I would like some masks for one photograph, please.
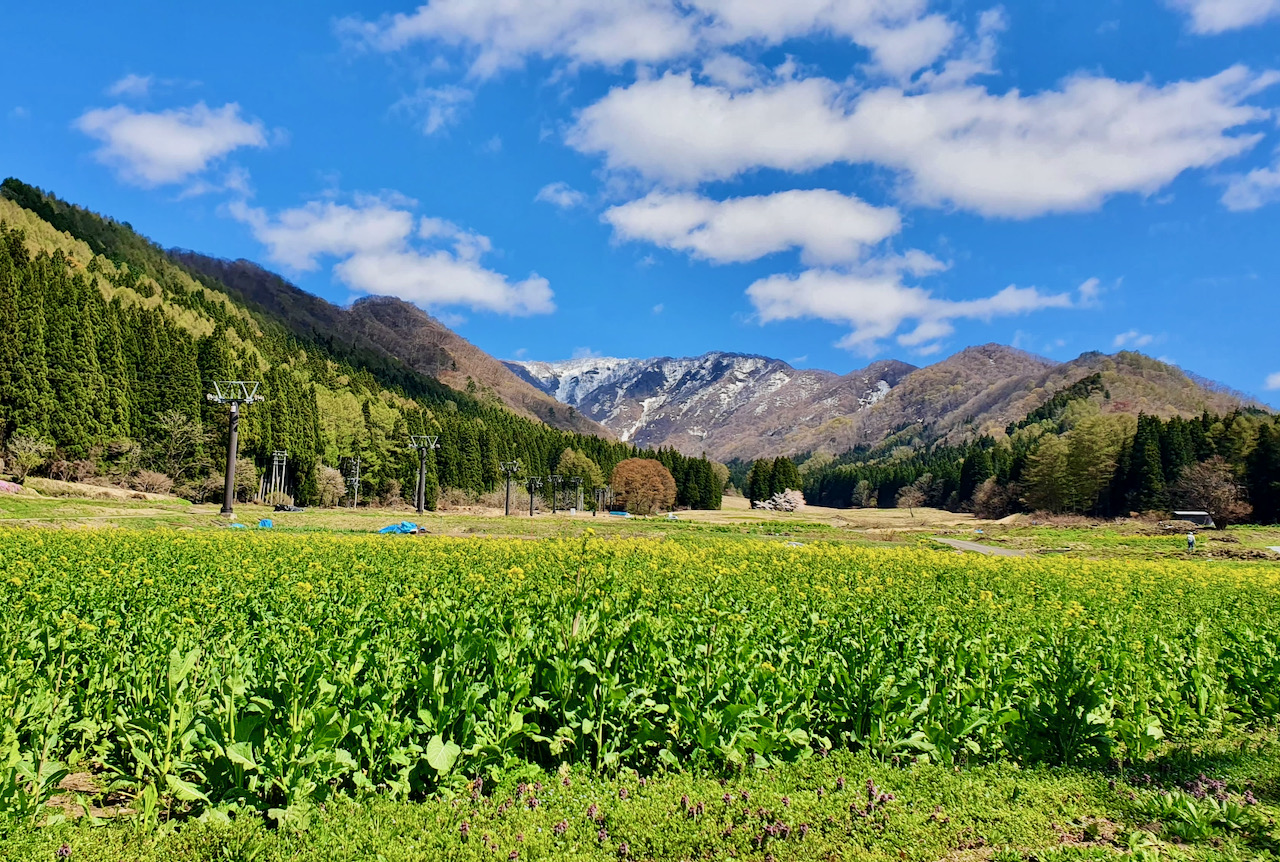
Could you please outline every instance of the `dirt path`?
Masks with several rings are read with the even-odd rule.
[[[985,545],[975,542],[937,537],[932,537],[933,541],[944,544],[962,551],[969,551],[987,555],[1013,557],[1027,557],[1026,551],[1016,550]]]

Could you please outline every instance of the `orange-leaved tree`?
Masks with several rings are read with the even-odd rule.
[[[677,491],[674,479],[668,469],[657,460],[645,458],[632,458],[621,461],[614,469],[611,478],[611,485],[618,503],[632,514],[649,514],[655,511],[671,508],[675,501]]]

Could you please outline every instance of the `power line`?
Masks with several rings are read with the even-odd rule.
[[[221,514],[230,517],[233,513],[236,461],[238,454],[238,429],[241,404],[247,406],[263,400],[263,396],[258,394],[259,381],[213,381],[214,392],[206,395],[210,402],[229,405],[227,464],[224,487],[224,498]]]

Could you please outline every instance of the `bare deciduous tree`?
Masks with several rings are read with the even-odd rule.
[[[55,449],[52,445],[38,438],[24,435],[14,435],[8,442],[9,461],[14,475],[19,481],[23,481],[32,471],[37,469],[46,462]]]
[[[1216,456],[1206,461],[1190,465],[1184,468],[1178,480],[1171,488],[1171,497],[1179,506],[1208,512],[1219,529],[1225,528],[1228,524],[1242,521],[1252,513],[1252,507],[1246,499],[1246,493],[1243,486],[1227,461],[1220,456]]]

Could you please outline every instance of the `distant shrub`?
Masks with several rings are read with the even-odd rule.
[[[130,485],[134,490],[146,493],[155,493],[166,494],[173,490],[173,480],[167,475],[158,471],[146,470],[140,470],[132,478]]]

